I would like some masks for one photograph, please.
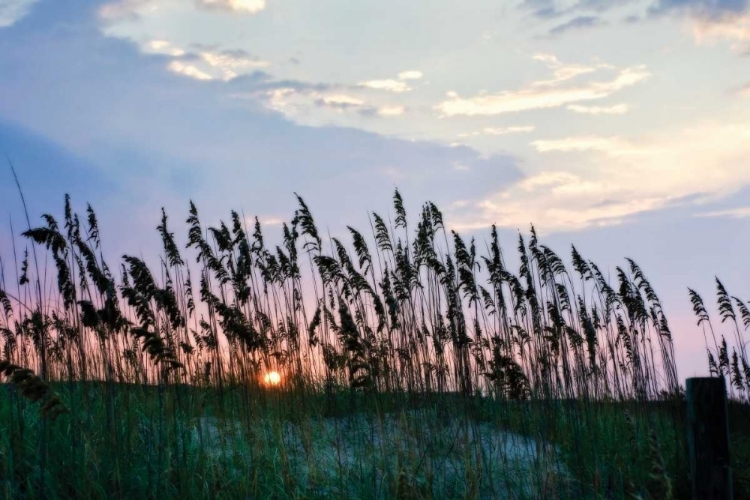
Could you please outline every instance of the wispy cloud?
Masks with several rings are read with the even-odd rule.
[[[174,73],[198,80],[213,80],[214,78],[209,74],[204,72],[192,65],[183,63],[179,61],[173,61],[166,67]]]
[[[452,214],[452,223],[461,228],[478,228],[492,223],[515,228],[534,222],[546,231],[577,230],[604,225],[618,224],[640,213],[661,209],[678,204],[690,203],[689,197],[700,194],[706,200],[717,200],[750,184],[750,171],[745,163],[750,151],[750,127],[743,123],[725,123],[705,122],[686,129],[638,139],[589,136],[536,141],[531,143],[541,154],[562,156],[555,158],[557,167],[538,172],[499,192]],[[749,207],[707,213],[705,216],[747,217]],[[575,160],[566,162],[564,155],[576,154]]]
[[[365,101],[345,94],[335,94],[331,95],[322,95],[316,98],[315,103],[320,106],[328,107],[345,110],[352,108],[361,108],[365,103]]]
[[[410,92],[408,91],[414,90],[403,81],[391,79],[386,79],[382,80],[372,80],[360,82],[357,86],[378,90],[382,90],[397,93]]]
[[[199,52],[199,55],[204,62],[219,72],[222,79],[227,80],[234,78],[240,74],[255,70],[255,69],[268,67],[270,63],[253,57],[243,50],[229,50],[217,51],[205,50]]]
[[[255,93],[250,96],[253,100],[265,101],[265,106],[292,119],[305,123],[313,122],[318,123],[331,123],[336,121],[334,117],[352,113],[362,116],[398,116],[405,111],[398,106],[383,106],[379,107],[369,103],[363,98],[333,90],[327,91],[321,91],[308,88],[281,88],[272,89],[261,93]]]
[[[717,20],[741,14],[748,11],[750,4],[747,0],[655,0],[649,9],[652,14],[660,14],[674,12],[680,12],[687,13],[700,18]]]
[[[189,51],[166,40],[149,40],[140,46],[144,53],[165,55],[175,58],[167,67],[170,71],[190,77],[202,80],[217,79],[227,81],[231,80],[240,75],[247,74],[260,68],[268,67],[271,63],[259,59],[252,56],[244,50],[221,50],[214,47],[200,46],[192,46],[196,51]]]
[[[639,154],[643,154],[652,152],[652,150],[639,147],[619,137],[610,137],[585,136],[551,140],[540,140],[534,141],[530,144],[538,151],[543,153],[556,152],[579,152],[596,151],[606,153],[613,156]]]
[[[696,217],[717,217],[740,218],[750,218],[750,206],[740,207],[730,209],[707,212],[692,214]]]
[[[0,2],[0,28],[10,26],[25,16],[26,16],[30,9],[38,0],[4,0]]]
[[[259,222],[263,225],[270,226],[279,226],[286,222],[283,218],[279,217],[266,217],[264,218],[259,218]],[[254,224],[254,219],[250,222]]]
[[[243,12],[253,14],[257,13],[265,9],[266,5],[265,0],[197,0],[197,5],[201,8],[223,10],[237,12]]]
[[[167,55],[174,57],[180,57],[186,54],[185,50],[182,49],[173,45],[169,41],[163,40],[151,40],[141,46],[141,50],[146,53]]]
[[[553,19],[576,13],[603,13],[610,10],[614,10],[634,3],[638,3],[639,0],[525,0],[518,5],[521,10],[529,11],[534,16],[542,20]]]
[[[377,114],[381,116],[390,117],[403,115],[406,110],[405,106],[397,105],[385,105],[387,106],[382,106],[377,109]]]
[[[413,70],[408,70],[410,71],[405,71],[398,74],[398,78],[401,80],[418,80],[423,78],[423,74],[421,71]]]
[[[736,53],[746,53],[750,48],[750,12],[743,15],[733,16],[732,15],[724,16],[718,19],[697,17],[693,21],[693,34],[697,44],[702,44],[711,43],[716,41],[723,40],[729,41],[731,50]]]
[[[400,72],[397,76],[397,79],[392,78],[382,79],[377,79],[362,81],[357,84],[358,87],[385,91],[395,93],[405,93],[414,90],[406,81],[412,81],[421,80],[424,76],[422,72],[417,70],[408,70]]]
[[[634,214],[667,206],[670,200],[650,195],[635,196],[628,191],[630,196],[623,194],[623,187],[600,176],[580,174],[564,171],[544,171],[521,180],[514,185],[482,201],[467,203],[458,210],[448,210],[447,215],[451,227],[457,229],[478,229],[494,223],[505,227],[520,228],[533,222],[541,233],[565,230],[577,230],[593,227],[619,224]]]
[[[620,70],[614,79],[608,81],[590,82],[584,84],[565,86],[560,84],[582,75],[613,67],[605,65],[590,66],[574,65],[564,65],[553,56],[539,55],[534,58],[546,62],[554,71],[554,79],[535,82],[520,90],[499,92],[495,94],[481,94],[474,97],[464,98],[453,92],[446,93],[449,99],[436,105],[435,109],[445,116],[463,115],[467,116],[503,114],[528,110],[560,107],[575,103],[605,98],[623,89],[634,85],[648,78],[650,75],[645,66],[636,66]]]
[[[563,34],[567,32],[591,28],[601,26],[607,24],[603,20],[596,16],[578,16],[566,22],[556,26],[549,31],[550,36],[555,36]]]
[[[486,127],[482,129],[467,133],[458,134],[458,137],[469,137],[487,135],[495,136],[519,133],[527,133],[535,130],[535,126],[510,126],[508,127]]]
[[[750,98],[750,83],[748,83],[743,86],[736,91],[737,95],[743,98]]]
[[[551,54],[545,54],[542,53],[533,55],[532,59],[546,64],[549,68],[554,70],[553,72],[554,78],[547,80],[543,80],[531,83],[533,87],[538,87],[553,86],[585,74],[593,73],[602,68],[611,69],[611,66],[600,64],[595,66],[578,64],[566,64],[562,62],[555,56]]]
[[[629,108],[627,104],[619,104],[608,107],[587,106],[581,105],[568,105],[566,109],[577,113],[597,115],[602,114],[614,114],[618,115],[627,113]]]
[[[158,8],[157,2],[153,0],[113,0],[101,6],[98,11],[99,15],[103,20],[112,22],[137,17],[144,12],[153,11]]]

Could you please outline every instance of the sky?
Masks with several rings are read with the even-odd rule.
[[[234,209],[259,218],[271,232],[294,214],[296,191],[306,200],[320,226],[343,236],[346,225],[367,229],[367,211],[389,212],[393,190],[397,186],[413,216],[427,199],[443,209],[448,227],[482,243],[495,223],[508,254],[513,254],[519,229],[526,235],[532,222],[543,243],[567,257],[571,244],[610,273],[628,257],[638,262],[662,298],[674,332],[680,378],[707,373],[702,334],[693,317],[686,287],[694,288],[713,304],[716,275],[733,295],[749,300],[750,196],[750,0],[318,0],[0,0],[0,151],[17,169],[33,223],[45,212],[61,214],[64,193],[70,193],[79,211],[90,201],[99,214],[105,246],[111,254],[157,254],[160,207],[167,208],[180,235],[189,200],[195,201],[206,223],[217,221]],[[9,168],[0,168],[0,250],[7,263],[12,237],[25,228],[21,203]]]

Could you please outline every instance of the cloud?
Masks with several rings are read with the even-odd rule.
[[[44,168],[54,164],[54,176],[41,175],[45,170],[18,157],[24,175],[37,176],[30,184],[43,185],[60,196],[49,210],[60,210],[64,186],[72,180],[69,164],[90,164],[112,184],[93,200],[100,215],[109,251],[158,255],[158,234],[138,230],[158,222],[159,208],[164,205],[178,229],[189,199],[193,199],[201,211],[201,220],[210,225],[233,209],[274,218],[291,217],[295,206],[294,190],[303,195],[321,223],[345,232],[345,226],[366,227],[368,208],[386,214],[393,183],[386,170],[400,176],[399,185],[409,211],[417,212],[427,198],[444,207],[456,198],[484,197],[523,176],[513,157],[507,155],[486,157],[467,147],[450,148],[433,142],[401,140],[340,126],[300,126],[286,114],[269,111],[264,100],[271,89],[287,89],[280,101],[300,101],[300,112],[323,118],[345,114],[364,121],[372,118],[359,117],[360,107],[395,114],[398,103],[385,101],[391,94],[362,97],[367,90],[287,80],[276,80],[261,72],[238,76],[230,81],[207,85],[193,78],[177,78],[164,66],[175,61],[208,74],[210,67],[201,57],[174,59],[169,55],[146,55],[131,41],[102,35],[98,18],[70,14],[75,29],[55,29],[62,13],[71,12],[80,1],[49,0],[50,10],[34,23],[19,23],[11,30],[0,30],[0,119],[28,129],[80,157],[82,162],[39,162]],[[50,197],[28,197],[31,210],[37,215]],[[254,95],[253,100],[227,99],[231,93]],[[456,172],[455,164],[467,165],[469,171]],[[0,178],[0,192],[11,188]],[[174,48],[157,43],[154,51]],[[84,193],[73,202],[85,203]],[[13,138],[0,131],[0,140]],[[29,153],[37,153],[33,145],[26,148]]]
[[[596,16],[579,16],[570,20],[551,29],[548,33],[552,36],[560,35],[569,31],[591,28],[605,25],[606,23]]]
[[[223,80],[230,80],[238,76],[238,74],[245,73],[254,69],[268,67],[271,63],[251,57],[247,52],[241,50],[226,50],[218,52],[212,51],[203,51],[199,52],[201,59],[210,66],[219,72]]]
[[[175,58],[167,67],[172,72],[193,78],[204,80],[218,79],[228,81],[242,75],[252,73],[259,68],[269,67],[270,63],[254,57],[244,50],[220,50],[215,47],[200,46],[193,46],[198,52],[189,52],[184,48],[177,46],[166,40],[153,39],[140,46],[143,52],[149,54],[158,54]]]
[[[550,68],[554,70],[553,74],[554,78],[550,80],[544,80],[532,83],[533,87],[553,86],[563,82],[585,74],[592,73],[603,68],[611,68],[611,66],[605,65],[590,66],[577,64],[564,64],[555,56],[551,54],[540,54],[533,55],[532,59],[544,63]]]
[[[737,95],[743,98],[750,98],[750,83],[747,83],[736,91]]]
[[[390,117],[403,115],[406,109],[405,106],[397,105],[390,106],[382,106],[377,109],[377,114],[381,116]]]
[[[136,19],[142,16],[159,10],[163,7],[173,7],[181,2],[170,2],[166,0],[111,0],[100,7],[98,12],[101,19],[108,22],[116,22],[131,19]],[[252,14],[256,14],[264,10],[266,6],[266,0],[193,0],[195,8],[206,11],[221,11]]]
[[[629,108],[627,104],[620,104],[607,107],[588,106],[578,105],[568,105],[566,109],[577,113],[597,115],[602,114],[623,114],[627,113]]]
[[[523,227],[531,220],[546,232],[567,231],[622,223],[641,213],[698,202],[698,197],[703,201],[719,200],[750,184],[750,171],[747,167],[747,158],[750,153],[750,127],[745,123],[720,123],[707,121],[678,131],[669,131],[646,138],[637,138],[584,136],[531,142],[532,146],[545,155],[556,155],[553,162],[546,162],[557,167],[540,171],[521,180],[514,185],[492,194],[450,214],[456,227],[467,229],[484,227],[493,223],[508,227]],[[723,212],[715,216],[746,216],[746,208]]]
[[[445,116],[453,116],[462,115],[466,116],[493,115],[537,109],[554,108],[581,102],[605,98],[621,90],[646,80],[650,75],[645,66],[636,66],[620,70],[614,79],[565,87],[560,84],[580,75],[596,71],[608,66],[602,65],[594,67],[563,65],[552,56],[536,56],[538,60],[543,60],[555,68],[555,79],[535,82],[522,89],[514,91],[505,91],[494,94],[481,94],[475,97],[463,98],[454,92],[448,92],[448,99],[436,105],[435,109]]]
[[[701,44],[710,43],[721,40],[726,40],[731,43],[730,47],[732,51],[739,54],[746,53],[750,48],[750,13],[742,15],[734,16],[729,15],[718,18],[706,18],[698,17],[693,20],[693,33],[696,43]]]
[[[739,207],[730,209],[707,212],[693,214],[694,217],[717,217],[740,218],[750,218],[750,206],[743,207]]]
[[[584,136],[553,140],[540,140],[534,141],[530,144],[538,151],[542,153],[555,152],[581,152],[594,151],[606,153],[613,156],[640,154],[647,154],[650,150],[637,147],[631,143],[621,138],[615,137],[608,138],[593,136]]]
[[[180,57],[186,54],[185,50],[178,47],[174,46],[169,42],[165,40],[151,40],[141,46],[141,50],[146,53],[166,55],[174,57]]]
[[[325,95],[318,97],[315,101],[317,105],[340,109],[344,110],[352,108],[360,108],[365,104],[364,100],[341,94],[336,94],[332,95]]]
[[[692,31],[697,44],[701,44],[724,40],[731,42],[731,50],[736,53],[746,53],[750,48],[750,0],[655,0],[648,10],[651,17],[670,14],[687,16],[692,21]]]
[[[423,78],[423,74],[421,71],[411,70],[409,71],[405,71],[398,74],[398,80],[418,80]]]
[[[11,26],[27,15],[32,7],[39,0],[3,0],[0,4],[0,28]]]
[[[560,231],[576,231],[594,227],[604,227],[620,224],[636,214],[664,208],[670,205],[674,200],[655,197],[645,197],[623,198],[605,203],[588,201],[593,198],[598,200],[604,194],[613,191],[608,185],[598,182],[585,180],[579,176],[568,174],[556,178],[532,179],[524,184],[532,188],[524,190],[504,190],[497,195],[479,202],[471,202],[460,210],[447,210],[446,215],[447,222],[453,230],[474,230],[483,229],[491,224],[511,228],[527,228],[530,222],[535,225],[539,234],[547,234]]]
[[[423,73],[420,71],[414,70],[402,71],[397,75],[397,79],[390,78],[388,79],[379,79],[362,81],[357,84],[358,87],[385,91],[395,93],[405,93],[414,90],[405,82],[412,80],[419,80],[423,78]]]
[[[264,226],[281,226],[287,220],[280,217],[259,217],[259,222]],[[255,220],[253,217],[251,220],[247,221],[248,225],[254,224]]]
[[[266,0],[196,0],[197,4],[199,8],[221,10],[254,14],[264,10],[266,6]]]
[[[189,77],[198,80],[213,80],[212,76],[198,69],[194,65],[185,64],[179,61],[173,61],[166,67],[174,73]]]
[[[373,80],[360,82],[357,86],[378,90],[382,90],[397,93],[402,93],[414,90],[402,81],[391,79],[385,79],[383,80]]]
[[[395,117],[403,115],[407,108],[402,105],[385,105],[379,106],[369,103],[365,99],[342,93],[322,92],[309,89],[277,88],[265,92],[266,106],[298,121],[305,122],[309,120],[332,123],[337,117],[347,113],[355,113],[360,116],[371,117],[375,116],[384,117]],[[252,98],[257,99],[257,93]]]
[[[464,133],[458,134],[458,137],[468,137],[484,135],[488,135],[495,136],[519,133],[527,133],[535,130],[535,126],[510,126],[508,127],[486,127],[482,129],[468,133]]]
[[[749,0],[655,0],[653,4],[649,7],[649,12],[653,14],[662,14],[671,12],[686,13],[699,18],[717,20],[736,15],[746,12],[750,6]]]
[[[337,116],[347,113],[355,113],[362,116],[396,116],[404,111],[395,106],[391,107],[386,106],[379,108],[368,103],[365,99],[347,94],[338,92],[334,89],[320,91],[309,88],[280,87],[261,92],[254,92],[249,95],[250,99],[264,101],[267,108],[277,111],[290,118],[300,122],[319,121],[330,123],[335,121]]]
[[[558,18],[569,14],[573,14],[583,12],[591,12],[600,13],[619,8],[641,1],[639,0],[524,0],[519,6],[520,10],[530,11],[533,16],[539,19],[545,20]]]
[[[554,0],[524,0],[519,6],[520,10],[530,11],[532,15],[538,18],[544,19],[555,18],[563,14],[558,9]]]
[[[157,0],[114,0],[101,6],[98,11],[99,17],[104,20],[111,22],[137,18],[145,12],[158,9]]]

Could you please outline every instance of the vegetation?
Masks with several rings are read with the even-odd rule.
[[[268,247],[257,217],[251,231],[237,212],[216,227],[205,227],[190,203],[185,257],[163,210],[158,230],[164,251],[152,267],[142,258],[125,254],[116,268],[106,263],[95,212],[89,205],[80,217],[66,195],[62,224],[46,213],[41,226],[23,232],[28,245],[13,266],[20,274],[13,280],[0,259],[0,370],[10,383],[0,388],[0,486],[5,498],[553,498],[648,499],[686,498],[689,488],[683,391],[676,371],[672,334],[661,302],[640,267],[630,258],[611,284],[599,268],[571,247],[572,271],[552,249],[540,244],[534,231],[516,241],[521,263],[518,275],[506,267],[496,228],[492,227],[484,255],[478,255],[476,244],[445,228],[440,210],[426,202],[411,233],[400,193],[394,192],[395,221],[371,213],[371,240],[350,226],[351,246],[337,238],[323,239],[303,198],[290,223],[283,224],[281,245]],[[711,372],[731,379],[732,423],[748,417],[750,373],[743,335],[750,323],[747,305],[728,294],[717,279],[721,320],[734,326],[735,348],[715,336],[701,297],[689,292],[705,335]],[[748,453],[736,445],[737,498],[750,498]],[[748,443],[748,427],[733,429],[733,443]]]

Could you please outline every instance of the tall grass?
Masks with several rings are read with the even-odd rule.
[[[52,264],[30,266],[28,247],[19,257],[20,278],[12,281],[0,259],[2,371],[12,380],[0,405],[0,479],[7,498],[676,498],[689,492],[682,397],[670,328],[660,300],[640,267],[629,258],[611,283],[597,265],[570,248],[572,266],[538,240],[533,227],[528,237],[519,234],[515,247],[522,263],[517,273],[508,268],[494,225],[480,255],[476,242],[447,229],[435,204],[424,203],[415,226],[408,219],[398,190],[393,196],[394,219],[372,212],[369,236],[349,226],[350,242],[322,235],[302,197],[291,221],[283,224],[280,245],[267,246],[259,219],[249,228],[238,212],[214,227],[205,227],[193,202],[188,209],[186,241],[178,242],[165,211],[157,228],[164,249],[150,267],[143,258],[125,254],[115,267],[105,261],[96,214],[90,206],[79,216],[66,195],[62,221],[45,213],[41,226],[22,232],[34,259],[42,246]],[[721,298],[722,320],[733,320],[738,343],[731,357],[717,341],[708,355],[717,374],[731,374],[735,393],[747,399],[750,379],[741,330],[730,299]],[[282,374],[279,387],[266,386],[262,378],[272,370]],[[750,324],[748,309],[735,299],[745,326]],[[42,415],[32,406],[42,398]],[[36,382],[26,386],[18,373]],[[694,305],[703,303],[691,290]]]

